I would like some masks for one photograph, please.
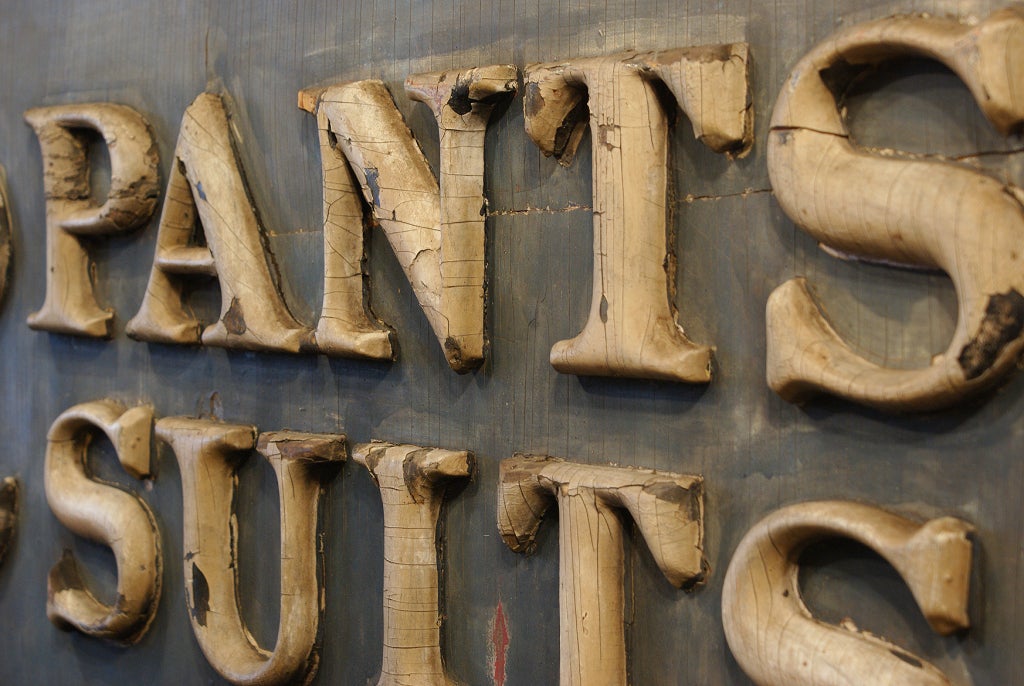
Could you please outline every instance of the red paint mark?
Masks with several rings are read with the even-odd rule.
[[[506,655],[509,642],[509,635],[501,601],[499,600],[494,617],[492,633],[492,642],[494,654],[494,686],[504,686],[506,677]]]

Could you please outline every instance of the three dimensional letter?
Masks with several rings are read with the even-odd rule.
[[[318,572],[322,555],[317,539],[318,508],[327,482],[335,476],[345,456],[345,436],[281,432],[260,434],[257,450],[271,463],[277,478],[280,506],[281,572],[280,624],[273,653],[258,646],[246,627],[240,613],[236,555],[237,527],[233,510],[239,461],[256,443],[256,427],[184,418],[163,418],[156,423],[157,436],[171,445],[179,463],[183,488],[184,570],[187,601],[192,627],[201,648],[213,668],[230,683],[266,686],[311,680],[318,665],[317,644],[323,608],[322,581]]]
[[[454,683],[445,672],[440,646],[440,630],[443,613],[439,605],[439,577],[437,527],[446,489],[451,481],[471,477],[475,464],[472,453],[377,442],[356,446],[352,458],[365,466],[379,487],[383,503],[384,529],[384,646],[379,686],[450,686]]]
[[[665,577],[676,587],[691,586],[703,580],[707,569],[703,553],[703,480],[698,476],[685,476],[640,469],[581,465],[550,458],[518,455],[502,462],[497,511],[499,532],[512,551],[530,552],[545,511],[556,503],[559,513],[560,686],[625,686],[627,677],[624,626],[624,580],[623,523],[614,510],[628,510]]]
[[[127,325],[127,335],[139,340],[183,344],[202,344],[231,348],[293,352],[311,346],[311,331],[297,322],[289,312],[271,272],[261,232],[261,227],[243,178],[232,140],[227,114],[220,97],[206,92],[197,97],[184,113],[158,233],[156,252],[145,297],[138,313]],[[209,275],[218,278],[222,300],[220,320],[204,329],[184,303],[184,276]],[[197,212],[208,247],[195,242]]]
[[[903,577],[932,628],[943,636],[968,626],[967,605],[972,553],[971,526],[949,516],[919,525],[874,507],[849,502],[831,501],[800,504],[777,510],[753,527],[742,540],[730,564],[725,579],[722,603],[723,624],[730,649],[743,670],[758,686],[949,686],[949,681],[937,668],[888,641],[856,630],[827,624],[815,619],[801,599],[798,577],[798,560],[806,546],[827,538],[850,538],[864,544],[885,558]]]
[[[74,406],[59,416],[49,430],[45,466],[45,491],[49,506],[58,519],[73,532],[110,547],[116,559],[118,572],[117,601],[112,607],[98,601],[85,585],[70,550],[51,570],[48,582],[47,616],[59,627],[126,644],[135,643],[144,635],[157,611],[162,583],[162,551],[159,531],[153,513],[141,498],[117,487],[92,479],[85,462],[94,427],[102,430],[114,446],[118,459],[125,470],[135,478],[144,478],[149,474],[152,409],[146,406],[127,409],[115,401],[99,400]]]
[[[939,268],[950,276],[958,294],[959,318],[950,346],[924,369],[902,370],[878,366],[855,353],[829,324],[812,299],[803,279],[792,279],[774,292],[767,304],[768,384],[785,399],[796,403],[821,390],[889,411],[927,410],[949,406],[1000,381],[1014,367],[1024,345],[1024,192],[1010,184],[956,163],[875,155],[854,146],[832,89],[842,86],[831,80],[897,55],[926,56],[941,61],[963,80],[992,124],[1005,135],[1020,129],[1024,115],[1024,9],[1012,8],[997,12],[977,26],[962,25],[948,19],[914,16],[895,17],[853,27],[829,38],[803,58],[786,81],[773,113],[767,160],[776,197],[791,219],[821,243],[855,256]]]
[[[527,133],[546,155],[555,155],[564,166],[570,164],[583,134],[588,109],[593,152],[593,190],[594,262],[591,310],[584,330],[573,339],[554,344],[550,363],[560,372],[581,375],[618,376],[701,383],[710,381],[712,348],[689,341],[678,322],[675,304],[675,260],[667,243],[668,115],[658,98],[655,81],[666,85],[690,119],[696,137],[717,152],[742,153],[751,145],[752,128],[746,44],[734,44],[649,53],[633,53],[531,66],[526,69],[525,116]]]
[[[382,227],[453,370],[464,373],[480,365],[484,359],[485,205],[483,190],[485,131],[496,101],[515,92],[517,70],[512,66],[503,65],[410,76],[405,83],[408,95],[429,105],[440,129],[440,185],[382,81],[363,81],[300,92],[298,104],[318,117],[324,180],[325,297],[316,340],[323,351],[334,354],[389,359],[394,356],[388,330],[370,319],[364,299],[364,233],[362,207],[354,190],[357,182],[376,222]]]
[[[134,109],[117,104],[81,104],[29,109],[24,116],[38,136],[42,153],[46,207],[46,293],[43,307],[27,319],[32,329],[103,338],[111,336],[112,311],[100,307],[93,292],[89,256],[79,238],[127,231],[145,224],[153,214],[159,198],[158,151],[149,125]],[[91,129],[102,135],[108,148],[111,167],[110,187],[106,201],[99,206],[91,193],[86,140],[80,129]]]

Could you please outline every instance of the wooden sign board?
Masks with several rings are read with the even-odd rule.
[[[1020,262],[1024,257],[1024,10],[991,2],[654,2],[625,5],[257,2],[15,2],[0,22],[0,278],[0,432],[0,626],[0,683],[477,684],[1011,684],[1019,682],[1021,567],[1024,301]]]

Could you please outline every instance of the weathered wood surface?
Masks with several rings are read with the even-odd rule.
[[[484,194],[486,126],[495,108],[516,91],[518,71],[512,64],[408,75],[404,85],[409,98],[426,103],[437,121],[440,143],[438,180],[382,81],[362,80],[299,93],[299,106],[318,115],[318,129],[329,128],[332,151],[321,146],[322,155],[345,159],[352,172],[334,177],[333,182],[356,178],[373,220],[383,230],[451,366],[456,372],[465,373],[480,366],[484,360],[485,249],[486,201]],[[318,326],[318,336],[346,331],[342,325],[356,318],[338,308],[333,281],[339,258],[358,265],[364,256],[363,243],[343,235],[363,233],[364,222],[361,212],[344,226],[332,221],[325,234],[325,311]],[[375,357],[395,358],[391,345]],[[357,346],[345,345],[359,356],[369,356]],[[329,351],[337,347],[330,339],[322,345]],[[368,328],[361,321],[353,333]],[[339,233],[351,243],[334,240]],[[364,281],[358,282],[361,302]],[[364,305],[360,302],[351,310],[359,311]]]
[[[384,522],[383,625],[384,634],[381,670],[376,686],[454,686],[458,683],[446,675],[441,647],[441,630],[445,619],[440,591],[445,563],[437,553],[446,547],[440,517],[447,490],[472,476],[476,462],[471,452],[376,442],[357,445],[353,450],[354,460],[365,466],[381,492]]]
[[[884,558],[900,574],[932,629],[945,637],[970,627],[967,611],[972,565],[971,525],[950,516],[917,523],[869,505],[838,500],[793,504],[770,514],[751,528],[740,544],[724,578],[722,622],[731,651],[744,670],[759,686],[844,686],[848,684],[876,684],[880,686],[950,686],[950,682],[934,665],[900,648],[896,636],[894,642],[859,629],[849,618],[837,626],[817,619],[804,602],[800,585],[800,557],[810,544],[835,538],[855,540]]]
[[[326,486],[336,475],[345,455],[345,437],[341,435],[309,434],[289,431],[261,433],[257,439],[255,427],[171,416],[157,421],[155,434],[172,448],[181,473],[183,490],[183,572],[189,616],[196,639],[213,668],[233,685],[270,686],[303,682],[314,677],[319,661],[318,650],[324,604],[320,509]],[[255,448],[269,461],[276,475],[280,514],[279,621],[277,639],[272,649],[260,645],[244,622],[243,603],[263,601],[244,591],[239,581],[243,577],[237,551],[238,516],[235,506],[239,498],[237,471],[247,452]],[[272,557],[263,547],[263,560]]]
[[[796,403],[821,390],[889,411],[931,410],[953,406],[999,383],[1016,366],[1024,345],[1024,283],[1018,261],[1024,237],[1024,196],[1012,181],[964,167],[955,160],[925,159],[862,150],[852,139],[841,110],[843,96],[861,71],[901,56],[931,56],[959,75],[992,125],[1006,136],[1024,127],[1024,6],[1002,9],[972,26],[954,19],[920,16],[885,18],[840,31],[816,46],[794,69],[775,104],[768,141],[768,165],[777,200],[791,218],[826,247],[850,257],[942,270],[952,279],[959,301],[958,324],[946,350],[934,356],[929,366],[910,370],[888,368],[853,352],[818,310],[804,279],[793,279],[774,291],[767,305],[768,383],[785,398]]]
[[[946,348],[955,328],[956,299],[945,276],[836,260],[790,222],[770,194],[765,158],[768,115],[786,76],[808,50],[839,28],[904,10],[983,18],[1000,3],[943,0],[794,2],[640,0],[636,3],[536,2],[182,2],[11,0],[0,23],[0,163],[7,169],[14,256],[0,315],[0,431],[4,437],[0,474],[15,476],[23,487],[17,534],[0,569],[0,631],[5,636],[2,683],[220,683],[191,632],[179,566],[167,564],[161,607],[147,635],[128,651],[57,630],[45,619],[46,574],[65,546],[72,549],[100,597],[115,598],[114,561],[105,549],[77,539],[48,512],[42,490],[46,428],[63,409],[100,397],[153,404],[158,417],[202,414],[272,430],[346,434],[352,444],[373,440],[466,448],[477,456],[477,475],[445,511],[444,647],[447,672],[463,684],[555,684],[558,679],[557,528],[545,526],[533,558],[509,552],[496,533],[494,513],[499,462],[517,452],[559,455],[581,463],[631,465],[705,477],[708,581],[690,596],[671,588],[643,546],[627,546],[626,639],[634,684],[748,685],[726,646],[720,618],[722,576],[745,531],[777,508],[803,500],[854,499],[924,519],[953,514],[978,529],[968,633],[947,639],[933,635],[895,572],[859,547],[816,547],[804,567],[804,596],[820,618],[834,623],[846,617],[936,665],[957,684],[1018,684],[1024,576],[1022,567],[1024,374],[966,406],[919,417],[891,417],[831,397],[791,406],[765,384],[765,303],[772,290],[794,276],[807,277],[834,327],[860,354],[889,367],[920,367]],[[21,116],[29,107],[107,101],[131,105],[152,125],[166,182],[183,112],[206,87],[225,94],[247,179],[281,274],[284,298],[298,322],[312,327],[319,317],[323,283],[322,182],[317,122],[294,105],[300,88],[370,78],[383,79],[437,172],[437,126],[428,109],[402,95],[406,75],[476,65],[548,62],[622,52],[741,41],[749,43],[756,133],[750,156],[733,162],[706,149],[686,129],[671,137],[670,227],[674,229],[680,315],[691,339],[716,345],[714,378],[706,387],[642,381],[580,379],[551,369],[550,348],[584,328],[592,293],[591,157],[586,144],[570,170],[543,156],[526,136],[519,95],[490,127],[485,139],[488,216],[486,327],[492,344],[483,368],[462,377],[453,373],[382,234],[370,237],[373,311],[400,333],[399,361],[384,363],[143,343],[126,338],[123,325],[142,303],[156,244],[156,224],[94,244],[97,300],[117,311],[110,343],[32,331],[24,321],[39,306],[45,283],[45,208],[38,140]],[[317,684],[364,684],[380,671],[382,550],[380,493],[359,465],[347,464],[324,501],[325,614]],[[887,67],[847,101],[853,134],[862,145],[958,157],[1022,182],[1020,141],[994,132],[958,78],[916,60]],[[276,479],[264,460],[251,456],[239,470],[239,567],[243,620],[261,646],[275,645],[280,567]],[[139,490],[158,520],[168,557],[183,549],[180,477],[172,452],[157,445],[152,489]],[[91,465],[100,477],[130,486],[99,441]],[[194,306],[204,322],[218,318],[220,297],[196,295]],[[106,184],[100,160],[92,183]]]
[[[272,272],[273,256],[265,254],[264,233],[236,150],[241,141],[234,140],[223,99],[218,94],[202,93],[188,106],[183,116],[157,236],[157,247],[146,295],[138,313],[128,322],[125,332],[137,340],[165,343],[192,343],[253,350],[297,352],[312,334],[295,321],[282,298]],[[193,316],[182,277],[189,275],[216,276],[221,296],[221,311],[214,322],[204,328]],[[208,248],[189,240],[195,232],[200,234]]]
[[[551,350],[551,366],[563,373],[703,383],[711,381],[712,347],[689,340],[677,318],[674,297],[676,293],[676,248],[665,245],[672,235],[668,230],[669,122],[675,119],[677,106],[685,111],[696,137],[717,152],[746,152],[751,144],[753,119],[748,87],[748,47],[744,44],[695,47],[646,53],[629,52],[561,62],[529,65],[525,72],[524,117],[527,133],[545,155],[552,155],[564,166],[570,166],[586,130],[592,142],[593,288],[589,317],[583,330],[570,340],[557,341]],[[665,88],[674,98],[664,97]]]
[[[645,545],[667,580],[677,588],[692,587],[703,581],[708,568],[703,553],[703,483],[699,476],[673,474],[642,469],[578,464],[551,457],[517,455],[502,462],[496,513],[498,530],[509,549],[528,554],[535,550],[538,530],[549,509],[557,510],[559,522],[559,570],[560,686],[625,686],[628,682],[625,630],[624,540],[627,523],[631,523],[637,536],[634,545]]]
[[[116,561],[117,579],[116,601],[108,603],[99,600],[80,570],[75,557],[66,549],[50,571],[47,582],[47,615],[56,626],[127,645],[135,644],[147,631],[158,611],[163,577],[163,553],[160,533],[152,510],[138,494],[92,478],[88,462],[89,447],[96,434],[102,433],[113,446],[120,466],[136,479],[147,479],[151,473],[150,438],[153,414],[152,406],[126,408],[116,401],[98,400],[75,405],[56,418],[47,434],[44,486],[47,503],[56,518],[73,533],[109,547]]]
[[[28,317],[27,322],[33,329],[108,339],[112,333],[113,310],[99,306],[93,291],[94,281],[86,238],[125,232],[147,224],[158,203],[158,153],[151,129],[145,119],[136,111],[120,103],[103,102],[34,107],[25,111],[25,120],[38,136],[41,153],[46,201],[46,296],[41,308]],[[104,197],[94,192],[90,172],[95,163],[96,145],[90,155],[89,135],[98,136],[109,163],[109,184]]]

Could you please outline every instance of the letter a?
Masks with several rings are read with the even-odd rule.
[[[127,334],[138,340],[166,343],[196,344],[256,350],[299,352],[311,337],[309,332],[292,317],[271,274],[258,220],[231,139],[228,118],[219,96],[207,93],[197,97],[184,114],[159,229],[155,259],[143,302],[138,313],[127,325]],[[219,322],[204,328],[183,302],[185,285],[182,277],[192,275],[216,276],[220,284],[222,305]],[[208,247],[193,242],[197,211]]]

